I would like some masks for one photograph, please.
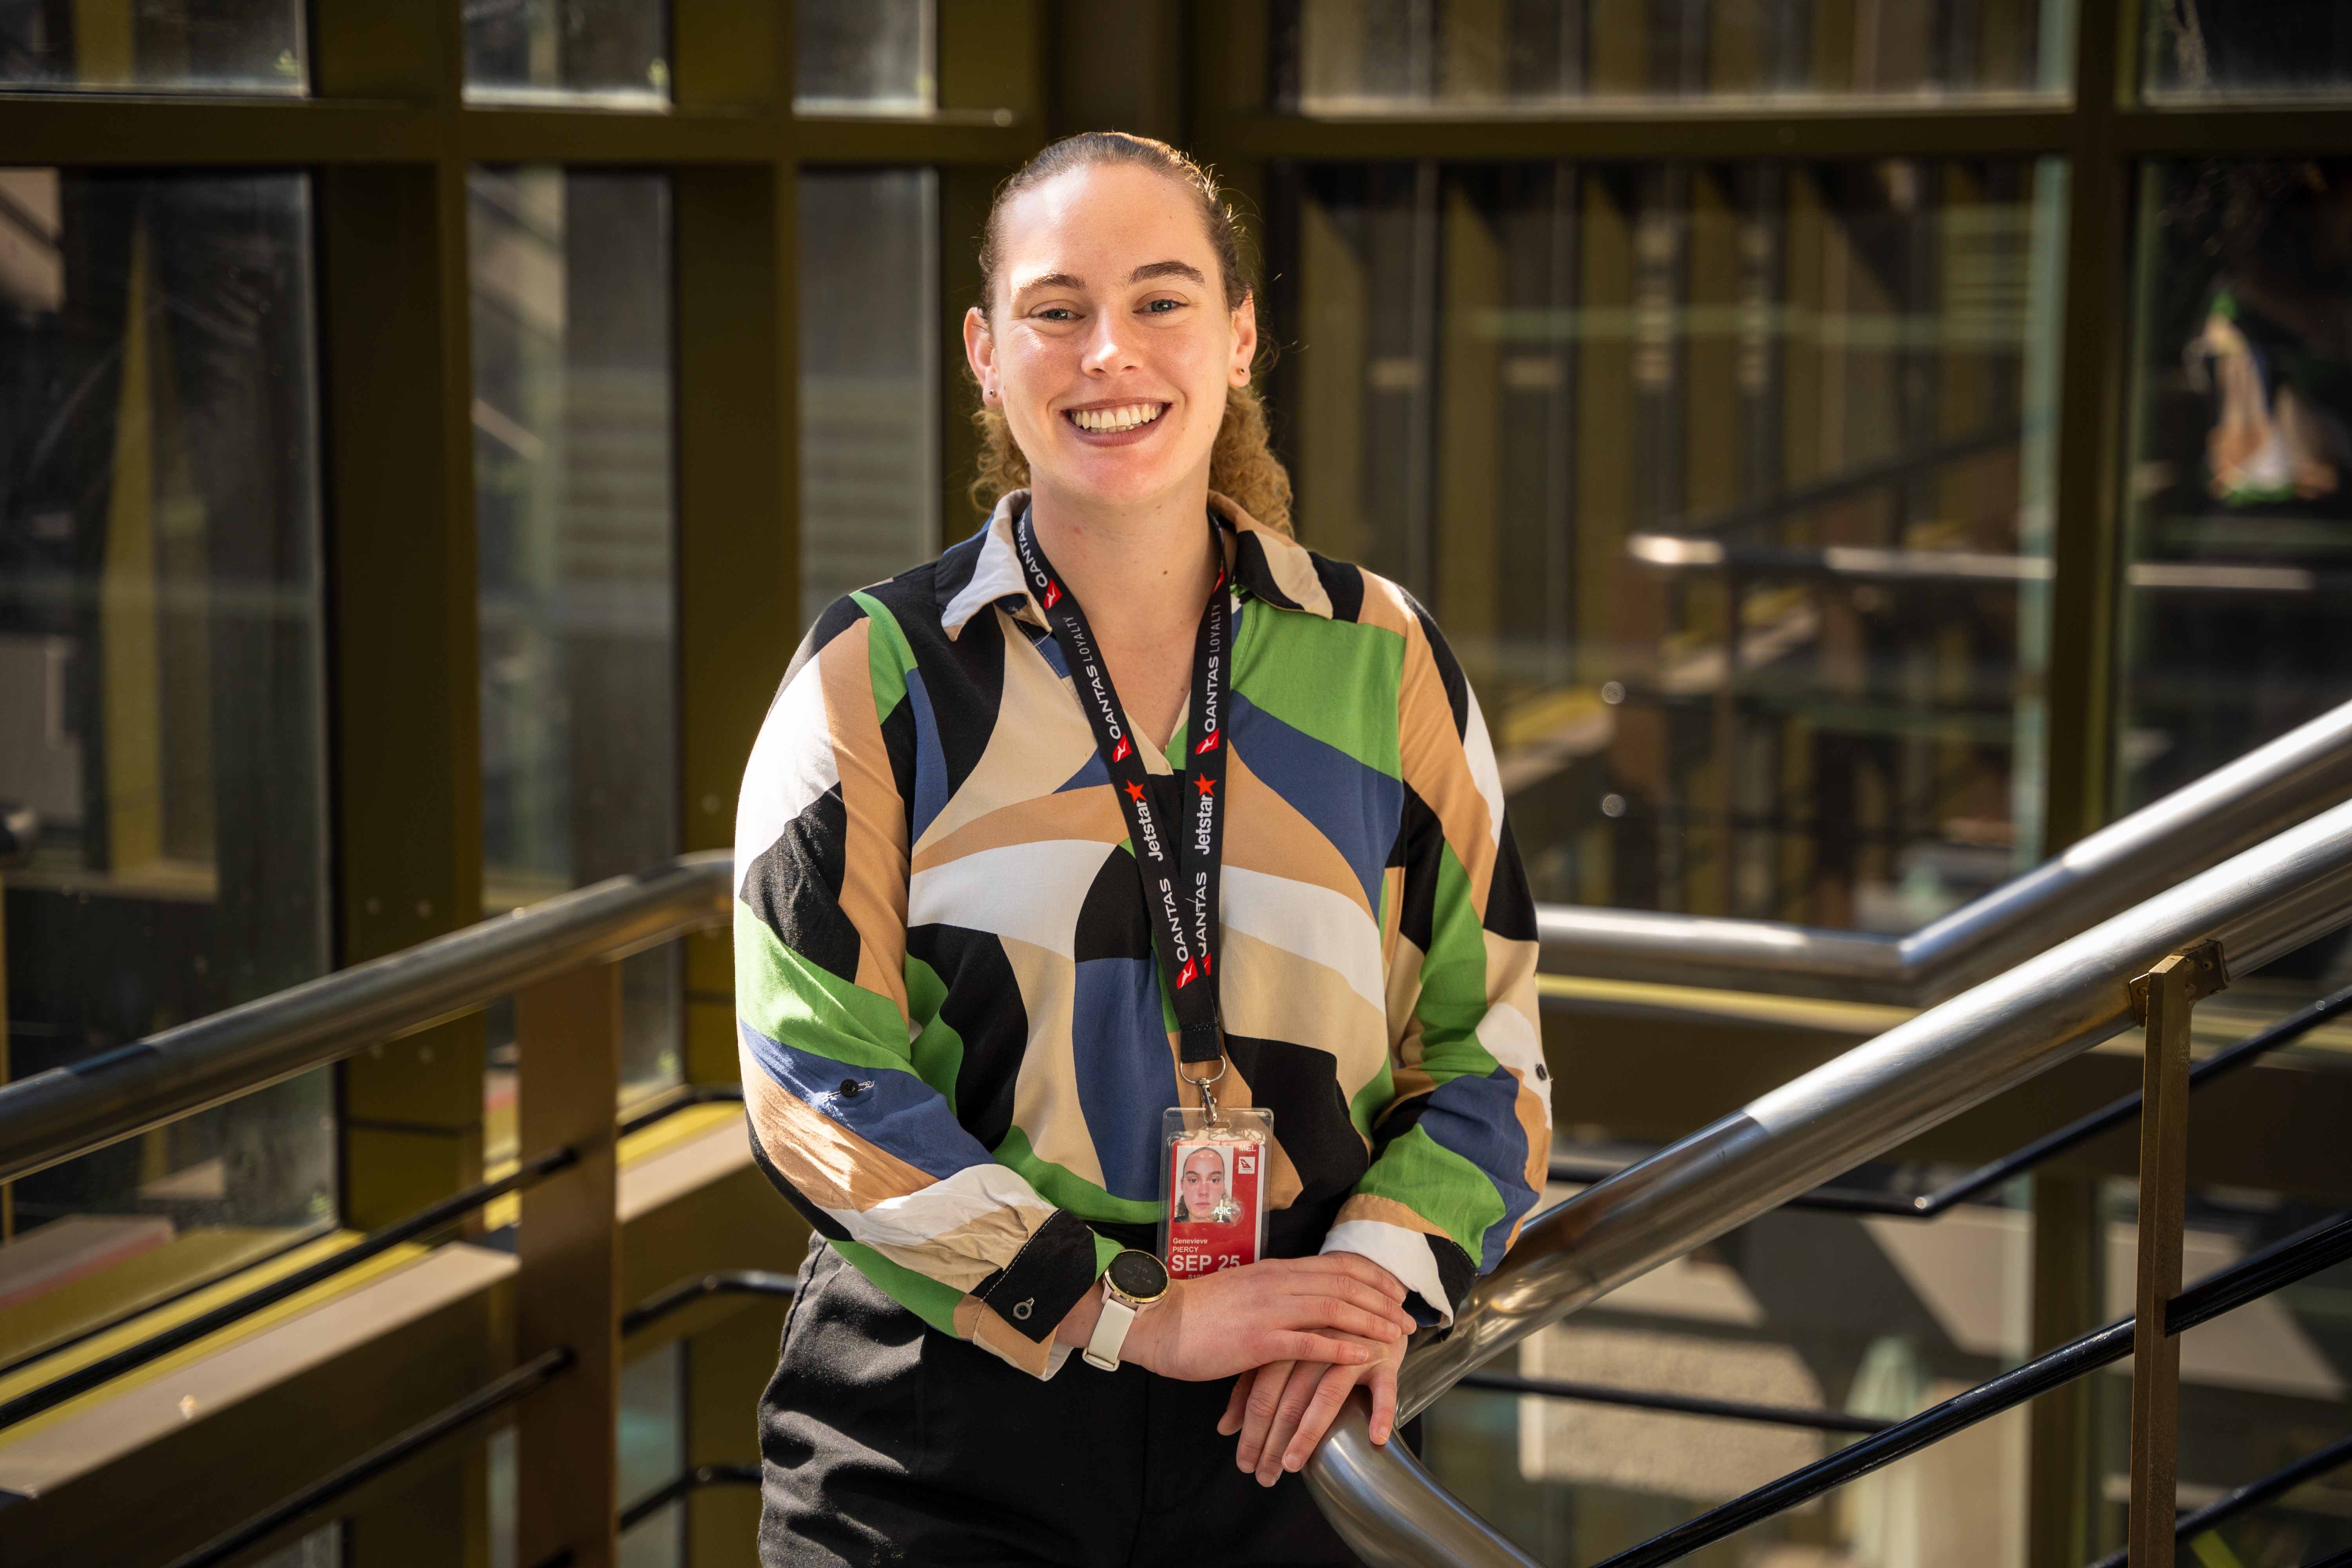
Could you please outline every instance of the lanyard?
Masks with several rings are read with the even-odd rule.
[[[1127,823],[1160,964],[1162,983],[1180,1025],[1180,1059],[1190,1064],[1223,1061],[1213,964],[1221,873],[1223,765],[1221,721],[1230,634],[1230,604],[1223,565],[1197,631],[1192,683],[1189,767],[1178,782],[1179,810],[1169,815],[1156,794],[1084,613],[1053,573],[1024,513],[1014,532],[1024,569],[1060,646]]]

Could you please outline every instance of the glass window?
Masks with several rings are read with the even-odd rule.
[[[620,1499],[625,1509],[672,1481],[686,1468],[685,1422],[685,1368],[688,1342],[677,1340],[623,1366],[619,1386],[618,1455]],[[619,1568],[679,1568],[685,1560],[686,1503],[676,1500],[651,1513],[620,1538]]]
[[[2168,0],[2147,7],[2146,90],[2151,100],[2228,97],[2243,100],[2342,97],[2352,89],[2352,9],[2340,5],[2307,3],[2231,4],[2219,0]]]
[[[2041,667],[2048,580],[2048,402],[2063,195],[2059,170],[2015,161],[1848,164],[1343,165],[1288,172],[1273,272],[1298,281],[1276,304],[1276,331],[1298,345],[1277,370],[1305,542],[1393,576],[1431,603],[1478,692],[1538,899],[1907,931],[2032,864],[2039,855]]]
[[[465,0],[466,98],[475,101],[588,103],[617,108],[659,108],[669,101],[667,0]]]
[[[21,1079],[315,977],[328,963],[318,504],[307,180],[295,174],[184,176],[0,168],[0,814],[5,814],[3,1075]],[[0,1198],[0,1365],[278,1247],[331,1220],[334,1152],[326,1074],[317,1072],[17,1181]]]
[[[1711,100],[1876,98],[1899,100],[2058,94],[2066,91],[2072,0],[1991,0],[1951,5],[1930,0],[1858,0],[1816,5],[1801,0],[1286,0],[1272,6],[1277,106],[1311,114],[1393,113],[1412,108],[1537,105],[1590,99],[1702,98]]]
[[[892,576],[928,558],[939,549],[937,180],[930,170],[805,172],[800,180],[802,619],[804,626],[841,595]]]
[[[478,170],[469,178],[477,491],[481,750],[486,917],[651,864],[678,850],[668,183],[665,176],[528,167]],[[678,967],[674,947],[625,961],[624,1092],[634,1095],[674,1082],[680,1073]],[[493,1077],[490,1142],[511,1138],[511,1080]],[[510,1074],[510,1029],[506,1008],[493,1015],[493,1062]]]
[[[820,114],[917,114],[934,109],[934,0],[795,0],[794,105],[796,112]]]
[[[301,94],[306,87],[303,0],[0,0],[0,87],[94,90],[201,91],[247,94]]]

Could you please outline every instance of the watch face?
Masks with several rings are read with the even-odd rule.
[[[1131,1249],[1122,1251],[1114,1257],[1107,1271],[1110,1282],[1120,1293],[1140,1300],[1147,1300],[1164,1293],[1168,1283],[1167,1270],[1159,1258],[1147,1252]]]

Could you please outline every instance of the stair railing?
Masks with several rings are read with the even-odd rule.
[[[1904,937],[1822,930],[1771,921],[1559,905],[1538,906],[1538,930],[1547,973],[1920,1005],[1932,1005],[2027,960],[2057,939],[2083,931],[2352,795],[2352,704],[2347,702],[2093,834],[2043,864]]]
[[[1476,1366],[1578,1308],[2132,1026],[2137,1008],[2152,1005],[2168,1041],[2179,1030],[2179,1076],[2185,1079],[2185,976],[2174,959],[2248,972],[2352,920],[2352,803],[2282,833],[1923,1013],[1537,1217],[1496,1269],[1471,1290],[1448,1337],[1409,1352],[1401,1373],[1398,1420],[1409,1420]],[[1307,1470],[1310,1487],[1337,1529],[1366,1561],[1383,1565],[1529,1565],[1531,1561],[1441,1488],[1399,1445],[1372,1446],[1360,1400],[1346,1409]],[[2143,1127],[2170,1121],[2181,1097],[2153,1083]],[[2155,1003],[2135,1003],[2134,982],[2146,979]]]

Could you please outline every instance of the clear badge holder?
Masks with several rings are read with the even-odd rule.
[[[1161,1201],[1160,1251],[1172,1279],[1189,1278],[1255,1263],[1264,1255],[1273,1116],[1267,1109],[1219,1107],[1213,1100],[1206,1109],[1171,1108],[1164,1110],[1160,1182]]]

